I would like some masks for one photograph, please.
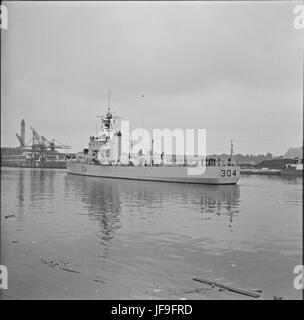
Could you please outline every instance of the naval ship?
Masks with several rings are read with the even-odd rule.
[[[167,182],[204,184],[225,185],[236,184],[240,177],[240,168],[231,158],[225,162],[218,159],[212,159],[202,158],[195,161],[188,161],[185,155],[183,163],[176,161],[176,156],[171,156],[169,161],[163,154],[153,154],[153,139],[152,142],[152,150],[146,155],[140,154],[134,155],[129,153],[128,156],[122,154],[121,141],[122,135],[121,131],[115,128],[115,121],[120,118],[112,112],[109,103],[106,114],[101,116],[101,127],[98,136],[90,136],[88,147],[71,159],[67,159],[67,173],[72,174],[108,178],[130,179],[135,180]],[[194,173],[190,170],[195,168],[204,170],[199,170]]]
[[[302,176],[303,178],[303,159],[299,159],[297,156],[292,162],[285,165],[281,170],[281,175],[286,176]]]

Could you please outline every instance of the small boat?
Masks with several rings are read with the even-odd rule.
[[[284,168],[281,169],[281,175],[288,176],[302,176],[303,178],[303,159],[295,158],[294,163],[290,163],[286,164]]]

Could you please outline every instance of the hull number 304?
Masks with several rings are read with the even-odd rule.
[[[221,170],[221,177],[226,177],[237,176],[236,170],[226,169],[228,170]]]

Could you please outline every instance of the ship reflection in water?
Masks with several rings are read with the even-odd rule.
[[[4,293],[3,298],[64,298],[131,299],[152,298],[235,299],[241,297],[212,291],[194,292],[199,285],[191,279],[196,276],[231,284],[237,287],[263,289],[263,298],[268,299],[275,295],[301,299],[301,294],[293,288],[293,267],[302,262],[302,179],[282,178],[278,176],[243,176],[238,185],[199,185],[122,180],[69,175],[59,170],[7,169],[2,168],[1,202],[3,215],[15,215],[3,220],[2,255],[10,273],[10,288]]]
[[[219,215],[223,216],[223,221],[226,221],[226,225],[232,230],[233,215],[238,214],[238,209],[240,194],[239,185],[229,185],[215,186],[172,183],[144,182],[130,180],[87,177],[66,175],[66,194],[80,194],[82,200],[87,206],[89,216],[99,222],[100,230],[100,239],[102,243],[107,240],[111,239],[115,233],[115,230],[128,224],[133,227],[137,224],[142,226],[142,220],[147,220],[148,229],[150,227],[149,223],[154,224],[158,221],[163,225],[166,220],[169,224],[174,225],[172,230],[175,235],[174,228],[178,227],[179,219],[174,215],[182,216],[183,223],[179,229],[186,227],[185,221],[191,217],[192,213],[196,213],[196,218],[200,220],[207,220],[216,219]],[[123,225],[120,219],[125,220]]]

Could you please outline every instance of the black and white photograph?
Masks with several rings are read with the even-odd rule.
[[[116,300],[109,313],[118,317],[134,315],[139,318],[151,315],[157,318],[167,315],[189,315],[193,312],[192,300],[303,300],[303,133],[304,1],[1,1],[1,229],[0,300]],[[153,309],[135,304],[147,300],[155,301]],[[123,300],[134,301],[125,307]]]

